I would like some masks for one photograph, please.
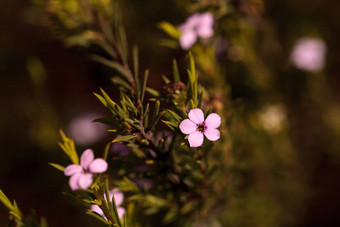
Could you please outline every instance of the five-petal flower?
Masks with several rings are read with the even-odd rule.
[[[188,140],[190,147],[198,147],[202,145],[204,139],[204,135],[211,141],[217,141],[220,137],[220,133],[218,129],[221,123],[221,119],[219,115],[215,113],[209,114],[205,120],[204,118],[204,114],[202,110],[198,108],[190,110],[188,115],[189,119],[186,119],[181,122],[179,126],[180,130],[185,134],[189,134]]]
[[[109,198],[111,202],[113,196],[114,196],[116,205],[119,218],[120,218],[121,220],[125,213],[125,209],[120,205],[122,204],[124,199],[124,195],[120,190],[116,189],[113,189],[109,191]],[[102,216],[106,221],[107,219],[104,214],[101,208],[97,205],[91,205],[91,210],[97,213]]]
[[[72,164],[66,167],[64,174],[67,176],[71,176],[69,182],[69,184],[72,190],[76,190],[80,188],[84,190],[91,186],[91,185],[93,181],[93,173],[101,173],[106,171],[108,167],[107,162],[103,159],[100,158],[94,159],[94,154],[92,150],[91,149],[87,149],[82,153],[80,161],[80,165],[76,164]]]

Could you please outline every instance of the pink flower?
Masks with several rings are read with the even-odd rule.
[[[107,162],[103,159],[100,158],[94,159],[94,154],[92,150],[91,149],[87,149],[82,153],[80,161],[80,165],[76,164],[72,164],[68,166],[67,167],[63,173],[67,176],[71,176],[69,182],[69,184],[72,190],[76,190],[80,188],[84,190],[91,186],[91,185],[93,181],[92,176],[93,178],[93,173],[101,173],[106,171],[108,167]]]
[[[326,45],[322,39],[312,38],[305,37],[298,40],[295,44],[292,52],[290,57],[291,62],[298,68],[304,70],[312,72],[315,72],[320,70],[324,67],[325,63],[325,57],[327,49]]]
[[[182,33],[180,39],[180,44],[182,48],[186,50],[196,43],[198,37],[205,39],[210,38],[213,34],[213,27],[214,21],[213,16],[211,13],[207,12],[208,13],[198,14],[199,13],[194,14],[187,19],[185,23],[179,26],[179,30],[180,29]]]
[[[123,202],[124,198],[124,196],[122,192],[120,190],[116,189],[113,189],[109,191],[109,198],[111,202],[112,200],[113,195],[115,198],[116,205],[118,213],[118,215],[120,219],[124,216],[125,212],[125,209],[122,207],[120,207]],[[106,220],[108,220],[107,219],[104,214],[100,207],[97,205],[91,205],[91,210],[97,213],[101,216]]]
[[[202,145],[204,139],[204,135],[211,141],[217,141],[220,137],[220,133],[218,129],[221,123],[221,119],[219,115],[215,113],[210,113],[204,121],[204,112],[200,109],[196,108],[191,110],[188,115],[189,119],[186,119],[181,122],[179,126],[180,130],[185,134],[189,134],[188,140],[191,147],[198,147]]]

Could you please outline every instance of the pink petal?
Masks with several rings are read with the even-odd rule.
[[[200,22],[198,25],[197,31],[198,35],[202,38],[208,38],[212,36],[213,34],[213,29],[214,19],[212,14],[210,13],[203,13],[205,14],[201,14],[200,18]]]
[[[188,138],[189,143],[190,147],[198,147],[202,145],[203,143],[204,137],[202,133],[198,131],[191,133]]]
[[[204,114],[202,110],[198,108],[190,110],[189,114],[188,115],[189,119],[193,122],[197,124],[200,124],[204,122]]]
[[[89,166],[89,172],[94,173],[101,173],[106,171],[108,167],[108,166],[107,162],[104,159],[98,158],[94,160],[93,160]]]
[[[220,137],[220,131],[218,129],[212,128],[208,128],[204,131],[204,135],[211,141],[215,141],[219,139]]]
[[[212,28],[208,27],[199,27],[197,32],[200,37],[204,39],[205,39],[209,38],[213,36],[213,32],[214,32]]]
[[[117,210],[119,218],[122,219],[125,213],[125,209],[121,207],[117,207]]]
[[[83,169],[82,168],[80,165],[72,164],[73,165],[68,165],[64,171],[64,173],[66,176],[70,176],[75,174],[78,173],[82,172]]]
[[[210,113],[212,114],[209,114],[205,121],[205,126],[208,128],[218,128],[220,126],[221,122],[221,118],[218,114],[214,113]]]
[[[110,191],[110,192],[112,191],[115,198],[116,205],[117,207],[121,205],[124,199],[124,195],[121,191],[117,189],[114,189]]]
[[[94,213],[95,212],[101,216],[104,216],[104,214],[100,207],[97,205],[91,205],[91,209]]]
[[[192,45],[194,45],[197,39],[197,36],[195,32],[191,29],[183,32],[180,38],[179,43],[180,41],[180,45],[184,50],[188,50]]]
[[[185,23],[184,26],[188,29],[192,29],[196,27],[198,25],[199,25],[201,18],[200,14],[196,13],[194,14],[189,17],[188,18]]]
[[[81,174],[80,178],[79,176],[78,184],[80,187],[81,188],[84,190],[85,190],[90,187],[93,181],[92,176],[92,174],[88,173],[84,174]]]
[[[200,15],[196,13],[197,14],[194,14],[187,18],[187,20],[182,24],[178,27],[181,32],[184,32],[190,30],[194,30],[197,25],[198,27],[198,25],[200,21]]]
[[[197,125],[195,123],[188,119],[183,120],[180,124],[179,127],[182,132],[182,133],[187,134],[193,133],[197,129]]]
[[[69,184],[70,186],[73,191],[78,189],[79,187],[78,181],[82,174],[81,173],[77,173],[73,175],[72,175],[69,180]]]
[[[88,170],[89,165],[90,165],[94,158],[94,154],[92,150],[93,149],[88,149],[86,150],[85,150],[81,156],[81,158],[80,163],[83,169]]]

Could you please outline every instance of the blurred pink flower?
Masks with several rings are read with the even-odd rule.
[[[208,12],[205,13],[201,14],[196,13],[189,17],[184,24],[180,25],[179,28],[181,32],[180,43],[181,47],[186,50],[196,43],[198,37],[205,39],[209,38],[213,35],[213,31],[214,19],[212,14]]]
[[[181,131],[185,134],[189,134],[188,140],[191,147],[198,147],[202,145],[204,139],[204,135],[211,141],[217,141],[220,137],[220,133],[218,129],[221,123],[221,119],[219,115],[215,113],[210,113],[204,121],[204,112],[200,109],[196,108],[191,110],[188,115],[189,119],[186,119],[181,122],[179,126]]]
[[[120,190],[116,189],[113,189],[109,191],[109,198],[111,202],[113,197],[114,196],[118,213],[119,218],[120,218],[121,220],[125,213],[125,209],[120,205],[122,204],[124,199],[124,195]],[[97,205],[91,205],[91,210],[97,213],[101,216],[106,220],[108,220],[107,219],[104,214],[101,208]]]
[[[77,144],[81,145],[86,146],[90,145],[98,141],[104,137],[106,132],[106,126],[102,124],[95,122],[91,122],[95,119],[100,117],[100,114],[92,113],[86,113],[88,114],[84,114],[74,117],[76,118],[73,118],[69,125],[69,129],[72,136]]]
[[[290,57],[292,62],[297,68],[308,71],[313,72],[321,70],[324,66],[325,62],[326,46],[323,40],[314,38],[300,38],[295,44],[293,48],[293,50]]]
[[[67,176],[71,176],[69,182],[69,184],[72,190],[76,190],[80,188],[84,190],[85,190],[89,187],[90,187],[93,181],[92,176],[93,178],[93,173],[101,173],[106,171],[108,167],[108,166],[107,162],[103,159],[100,158],[94,159],[94,154],[92,150],[91,149],[87,149],[82,153],[80,161],[80,165],[76,164],[72,164],[66,167],[64,174]]]

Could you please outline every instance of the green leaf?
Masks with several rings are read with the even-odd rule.
[[[122,141],[134,139],[136,136],[137,135],[127,135],[125,136],[121,136],[114,139],[111,143],[122,142]]]
[[[14,210],[14,208],[12,204],[5,194],[4,194],[2,190],[0,188],[0,201],[10,210]]]
[[[189,69],[193,77],[196,79],[195,76],[196,78],[195,64],[194,59],[191,52],[189,52]]]
[[[110,60],[107,59],[97,55],[91,55],[90,58],[95,61],[100,63],[115,70],[122,76],[128,80],[131,80],[132,78],[132,77],[128,70],[127,70],[120,64],[114,61]]]
[[[175,220],[178,214],[177,210],[179,209],[176,207],[171,209],[166,213],[166,214],[163,219],[163,223],[166,224],[167,224]]]
[[[104,198],[106,198],[105,200],[108,206],[109,212],[111,217],[113,218],[115,224],[117,222],[120,227],[121,225],[118,214],[117,209],[115,209],[116,207],[116,205],[113,199],[111,202],[109,192],[108,179],[106,178],[104,182],[104,190],[105,195]]]
[[[108,152],[109,154],[110,148],[112,143],[108,143],[105,147],[103,154],[103,159],[106,160],[107,160]]]
[[[64,132],[61,130],[59,130],[60,135],[63,141],[63,143],[58,143],[59,145],[65,153],[70,159],[74,164],[79,164],[79,159],[75,148],[74,141],[66,136]]]
[[[64,172],[65,169],[66,168],[58,164],[54,163],[48,163],[49,165],[63,172]]]
[[[197,90],[197,80],[196,76],[195,63],[192,55],[190,51],[189,53],[189,63],[188,76],[189,78],[191,91],[193,103],[193,108],[196,108],[197,106],[198,93]]]
[[[144,128],[147,128],[149,121],[149,103],[146,104],[148,105],[146,105],[143,118],[144,120],[143,124]]]
[[[121,87],[125,90],[131,92],[131,87],[126,81],[121,78],[117,76],[115,76],[111,78],[111,80],[116,86],[120,86]]]
[[[180,122],[182,119],[179,115],[169,109],[167,110],[169,114],[170,112],[170,115],[174,117],[177,121],[178,122]]]
[[[141,91],[141,102],[142,104],[144,99],[145,93],[145,91],[148,78],[149,71],[147,70],[146,69],[144,76],[144,78]]]
[[[165,75],[161,75],[162,78],[165,83],[165,84],[169,84],[171,82],[170,79],[168,79]]]
[[[171,24],[167,22],[163,22],[159,23],[159,28],[169,35],[170,36],[176,39],[179,39],[181,35],[180,31],[174,26]]]
[[[95,40],[92,42],[100,47],[114,59],[118,58],[117,57],[117,54],[115,53],[107,42],[100,40]]]
[[[115,200],[114,193],[112,197],[112,202],[113,210],[115,214],[115,216],[117,220],[119,226],[122,226],[119,216],[118,211],[116,205],[116,201]]]
[[[21,220],[22,218],[19,214],[14,211],[13,211],[8,212],[16,218],[16,219]]]
[[[175,82],[179,82],[181,81],[179,72],[177,63],[175,59],[173,59],[173,74],[174,80]]]
[[[140,103],[141,98],[140,100],[140,93],[141,95],[140,88],[140,84],[138,76],[138,66],[139,68],[138,61],[138,50],[137,46],[134,46],[133,49],[133,58],[134,74],[134,78],[137,97],[137,99]]]
[[[86,213],[87,214],[106,224],[109,225],[110,225],[110,222],[107,221],[101,216],[96,213],[95,213],[91,210],[87,210]]]
[[[170,129],[175,130],[175,128],[179,127],[177,126],[179,125],[170,121],[167,121],[161,120],[163,123],[167,125]]]
[[[101,96],[99,94],[93,93],[100,101],[106,108],[108,105],[105,99]]]
[[[124,62],[127,62],[128,56],[128,44],[126,36],[126,33],[123,25],[120,25],[118,28],[118,33],[122,51],[123,59],[124,57]]]
[[[126,101],[127,101],[126,104],[129,109],[130,107],[130,110],[134,112],[135,116],[137,116],[138,110],[135,106],[134,104],[128,95],[124,94],[123,94]]]
[[[148,87],[147,86],[146,91],[155,97],[159,97],[160,96],[160,92],[159,92],[156,90]]]
[[[203,88],[199,95],[199,99],[198,106],[196,107],[201,108],[202,107],[204,92],[204,88]]]
[[[171,48],[173,49],[177,49],[179,45],[179,44],[177,40],[167,39],[159,39],[158,41],[158,45],[165,47]]]
[[[152,119],[153,123],[154,122],[158,115],[160,106],[160,102],[161,101],[157,100],[154,106],[153,114]]]
[[[48,223],[46,218],[43,216],[40,218],[40,227],[48,227]]]

